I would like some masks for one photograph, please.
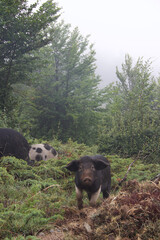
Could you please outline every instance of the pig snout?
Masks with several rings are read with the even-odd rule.
[[[88,177],[85,177],[83,180],[83,182],[87,184],[91,184],[92,182],[92,178]]]

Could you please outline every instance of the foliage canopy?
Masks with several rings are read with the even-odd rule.
[[[50,42],[50,38],[45,30],[51,22],[55,21],[58,17],[59,8],[56,5],[52,0],[49,0],[42,5],[38,10],[34,11],[38,4],[38,2],[29,6],[28,5],[26,0],[12,0],[14,1],[6,0],[2,0],[0,3],[0,50],[1,54],[0,59],[0,108],[7,111],[12,110],[14,102],[12,103],[13,99],[11,96],[12,84],[19,82],[25,82],[28,80],[27,73],[31,68],[32,59],[33,59],[32,55],[26,57],[25,54],[29,53],[30,51],[38,49],[44,46]]]
[[[133,67],[132,58],[128,55],[126,55],[125,62],[122,66],[122,73],[117,69],[116,73],[119,80],[116,84],[112,84],[106,88],[106,100],[105,121],[103,129],[100,136],[100,152],[116,153],[125,156],[129,156],[138,155],[148,161],[152,161],[156,162],[160,160],[159,145],[160,141],[159,126],[159,120],[158,96],[159,88],[157,82],[153,78],[150,71],[151,63],[148,61],[144,62],[142,58],[138,59],[137,63]]]

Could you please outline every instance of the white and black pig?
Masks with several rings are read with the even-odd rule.
[[[39,144],[35,144],[31,145],[31,147],[29,151],[29,156],[32,163],[36,162],[34,161],[39,161],[43,160],[46,161],[52,158],[57,158],[58,154],[58,152],[51,146],[46,143],[44,143]]]
[[[96,156],[85,156],[81,158],[78,160],[74,160],[69,163],[66,167],[68,170],[76,172],[75,173],[75,184],[77,201],[78,207],[79,209],[83,208],[83,189],[87,192],[91,207],[92,206],[94,206],[101,192],[103,193],[103,198],[107,198],[109,196],[111,185],[111,181],[110,164],[108,160],[104,156],[98,155],[94,155]]]

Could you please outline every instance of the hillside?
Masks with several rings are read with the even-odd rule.
[[[34,166],[28,166],[26,162],[12,157],[4,157],[0,159],[0,190],[1,194],[0,201],[0,239],[23,240],[33,240],[37,239],[48,240],[64,239],[65,240],[99,239],[118,240],[124,239],[141,240],[159,240],[160,227],[160,185],[150,180],[160,172],[160,166],[157,164],[144,164],[139,159],[134,163],[127,177],[127,181],[122,184],[122,187],[117,188],[119,182],[125,175],[129,165],[134,161],[131,158],[123,159],[117,156],[107,156],[111,164],[112,176],[112,189],[110,197],[103,202],[102,195],[97,202],[97,206],[94,208],[89,207],[87,196],[84,197],[84,209],[78,210],[76,204],[76,199],[74,185],[74,174],[71,174],[65,167],[72,159],[79,159],[80,156],[96,154],[98,148],[94,147],[90,148],[82,144],[70,141],[66,145],[56,141],[49,143],[57,149],[59,153],[58,159],[53,159],[39,162]]]

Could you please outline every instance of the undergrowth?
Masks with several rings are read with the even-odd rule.
[[[96,147],[89,148],[83,144],[78,144],[69,140],[67,144],[62,144],[55,140],[49,143],[51,145],[60,153],[58,159],[53,159],[46,161],[37,162],[34,166],[28,166],[24,160],[20,160],[13,157],[4,157],[0,159],[0,239],[28,240],[35,239],[34,235],[43,230],[49,229],[51,225],[57,221],[63,220],[64,216],[65,208],[68,207],[76,206],[76,200],[74,188],[74,175],[64,167],[71,161],[85,155],[94,155],[97,151]],[[160,172],[160,167],[154,164],[144,165],[141,161],[137,161],[133,166],[128,176],[128,179],[149,180]],[[134,159],[123,159],[116,156],[107,156],[111,164],[112,176],[112,191],[118,183],[119,179],[123,178],[127,170],[129,165]]]

